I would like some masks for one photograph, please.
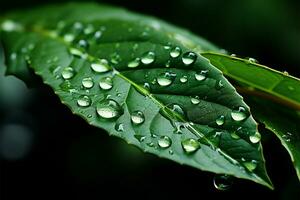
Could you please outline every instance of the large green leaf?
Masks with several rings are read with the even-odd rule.
[[[219,50],[201,39],[194,36],[187,32],[152,18],[130,13],[125,10],[92,4],[68,4],[41,8],[24,12],[19,12],[5,16],[2,23],[1,39],[4,45],[9,73],[16,74],[23,73],[26,64],[30,66],[43,80],[75,114],[79,115],[92,125],[105,129],[109,134],[120,137],[147,152],[207,171],[222,174],[227,174],[254,181],[272,189],[272,185],[266,173],[260,138],[256,123],[250,114],[248,107],[220,71],[210,64],[208,60],[196,53],[211,49]]]

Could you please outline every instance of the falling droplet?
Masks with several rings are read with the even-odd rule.
[[[191,98],[191,103],[195,105],[196,105],[200,103],[200,99],[199,96],[196,96]]]
[[[232,110],[231,115],[232,119],[235,121],[241,121],[246,119],[249,115],[249,114],[245,108],[241,106],[240,106],[237,108]]]
[[[153,63],[155,59],[155,53],[153,52],[148,52],[144,54],[141,59],[141,62],[146,65]]]
[[[201,81],[205,80],[207,76],[208,70],[203,70],[196,72],[195,75],[196,80]]]
[[[181,84],[182,83],[186,83],[188,79],[187,80],[187,76],[182,76],[180,79]]]
[[[261,136],[259,132],[257,132],[253,135],[249,136],[250,141],[253,143],[257,143],[261,140]]]
[[[167,86],[171,85],[174,80],[175,80],[176,76],[176,74],[175,73],[165,72],[166,73],[162,73],[158,76],[157,81],[160,86]]]
[[[82,107],[86,107],[90,106],[91,102],[91,99],[87,96],[80,96],[78,100],[77,101],[78,106]]]
[[[108,77],[104,77],[100,79],[99,84],[100,88],[104,90],[109,90],[113,87],[113,83],[112,78]]]
[[[74,68],[68,67],[67,67],[63,69],[62,73],[62,77],[66,80],[73,78],[73,77],[75,74],[74,70],[72,69]]]
[[[172,141],[171,140],[168,136],[162,136],[158,139],[158,143],[159,147],[163,148],[167,148],[171,146]]]
[[[145,116],[144,116],[143,112],[139,111],[134,111],[131,115],[131,120],[133,124],[138,125],[142,124],[145,120]]]
[[[196,60],[197,59],[197,55],[195,53],[191,52],[187,52],[183,54],[182,59],[182,60],[185,65],[189,65],[193,64]]]
[[[124,124],[122,123],[116,123],[115,128],[115,130],[119,132],[123,132],[124,130]]]
[[[233,183],[232,181],[232,177],[228,175],[222,175],[219,174],[215,175],[215,176],[213,180],[214,187],[218,190],[223,191],[225,191],[231,188]]]
[[[93,71],[100,73],[106,72],[110,70],[112,68],[108,65],[108,61],[105,59],[102,59],[98,60],[95,62],[91,64],[91,69],[92,67]]]
[[[216,124],[219,126],[223,125],[225,121],[225,116],[222,115],[220,116],[216,119]]]
[[[97,104],[96,110],[99,116],[106,119],[111,119],[116,118],[122,115],[123,114],[123,110],[121,106],[115,101],[111,99],[105,99],[101,101]]]
[[[139,66],[140,62],[140,58],[136,58],[134,59],[128,63],[128,67],[130,68],[134,68]]]
[[[181,49],[179,47],[175,47],[171,49],[173,50],[170,51],[170,56],[173,58],[177,58],[181,53]]]
[[[186,139],[181,142],[183,150],[187,153],[190,154],[195,152],[200,148],[200,144],[197,140],[190,138],[191,139]]]
[[[85,78],[83,78],[82,81],[82,86],[87,89],[89,89],[93,87],[94,85],[93,79],[89,77]]]
[[[257,161],[255,160],[251,160],[253,161],[247,161],[243,163],[246,168],[251,172],[255,170],[257,166]]]

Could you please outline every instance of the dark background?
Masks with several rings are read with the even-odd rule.
[[[300,186],[288,155],[275,137],[268,132],[263,135],[264,151],[267,162],[267,167],[275,186],[275,192],[249,181],[235,180],[231,190],[223,192],[217,191],[212,184],[213,174],[204,172],[147,154],[142,153],[134,147],[128,145],[116,137],[109,137],[104,131],[89,126],[80,118],[73,115],[65,106],[61,105],[57,97],[53,95],[51,90],[45,86],[35,89],[28,90],[23,83],[12,77],[0,76],[0,199],[16,199],[20,198],[43,199],[51,198],[84,199],[105,199],[106,194],[111,198],[115,198],[120,195],[133,199],[167,199],[171,198],[200,199],[207,195],[211,196],[206,198],[220,197],[241,198],[245,197],[258,198],[263,194],[273,199],[299,199],[300,193]],[[101,2],[124,7],[134,11],[155,16],[179,26],[184,27],[231,52],[244,57],[254,57],[261,63],[282,71],[286,71],[296,76],[300,76],[300,0],[176,0],[171,1],[157,0],[107,0]],[[23,9],[51,2],[63,2],[61,1],[48,1],[29,0],[25,1],[9,1],[1,2],[0,13],[15,9]],[[4,69],[1,64],[0,71],[2,75]]]

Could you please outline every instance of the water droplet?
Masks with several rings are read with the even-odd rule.
[[[253,143],[257,143],[261,140],[261,136],[259,132],[257,132],[253,135],[249,136],[250,141]]]
[[[293,136],[292,133],[288,132],[287,133],[282,136],[282,137],[286,142],[290,142]]]
[[[232,54],[229,56],[233,57],[237,57],[237,55],[236,54]]]
[[[246,119],[249,115],[249,114],[245,108],[241,106],[240,106],[237,108],[232,110],[231,115],[232,119],[235,121],[241,121]]]
[[[233,139],[240,139],[240,137],[238,133],[240,131],[241,131],[242,128],[240,126],[238,129],[230,134]]]
[[[119,64],[119,61],[120,63],[122,59],[121,59],[120,55],[115,52],[116,53],[114,53],[110,55],[110,59],[111,63],[115,64],[115,65]]]
[[[247,161],[243,163],[246,168],[251,172],[256,169],[257,165],[257,161],[255,160],[251,160],[253,161]]]
[[[97,104],[96,110],[99,116],[106,119],[111,119],[116,118],[122,115],[123,114],[123,110],[119,104],[115,101],[111,99],[105,99],[101,101]]]
[[[108,61],[105,59],[101,59],[99,60],[98,60],[95,62],[91,64],[91,69],[92,67],[93,71],[100,73],[109,71],[112,68],[108,65]]]
[[[187,52],[183,54],[182,59],[182,60],[185,65],[189,65],[193,64],[196,60],[197,59],[197,55],[195,53],[191,52]]]
[[[88,35],[94,32],[94,28],[92,24],[88,24],[84,29],[84,34]]]
[[[136,58],[134,59],[128,63],[128,67],[130,68],[134,68],[139,66],[140,62],[140,58]]]
[[[152,147],[154,146],[154,143],[153,142],[149,142],[148,141],[147,146]]]
[[[188,79],[187,80],[187,76],[182,76],[180,79],[181,84],[182,83],[186,83]]]
[[[150,90],[150,84],[146,82],[147,83],[144,83],[143,87],[148,90]]]
[[[170,51],[170,56],[173,58],[177,58],[181,53],[181,49],[179,47],[175,47],[171,49],[173,50]]]
[[[292,91],[295,89],[293,86],[288,86],[288,88],[291,92]]]
[[[145,141],[146,137],[147,136],[139,135],[134,135],[135,138],[140,142],[141,142]]]
[[[64,41],[68,43],[70,43],[74,41],[75,37],[73,34],[67,33],[69,34],[65,34],[63,37]]]
[[[133,124],[137,125],[141,124],[145,121],[145,117],[143,113],[144,112],[138,111],[133,111],[135,112],[131,113],[131,120]]]
[[[87,48],[89,45],[87,41],[86,40],[82,40],[82,39],[78,41],[78,46],[83,48]]]
[[[228,175],[222,175],[219,174],[215,175],[215,176],[213,180],[214,187],[218,190],[224,191],[229,189],[231,188],[233,183],[232,181],[232,177]]]
[[[191,103],[195,105],[196,105],[200,103],[200,99],[199,96],[196,96],[191,98]]]
[[[158,139],[158,143],[159,147],[163,148],[167,148],[171,146],[172,141],[171,140],[168,136],[162,136]]]
[[[196,152],[200,147],[200,143],[196,140],[191,138],[190,139],[186,139],[181,142],[182,146],[182,147],[186,153],[190,153],[188,154]]]
[[[155,59],[155,53],[153,52],[148,52],[146,53],[142,56],[141,61],[142,63],[147,65],[153,63]]]
[[[248,58],[248,62],[253,63],[258,63],[258,61],[254,58]]]
[[[203,70],[196,72],[195,75],[196,80],[201,81],[205,80],[207,76],[208,70]]]
[[[89,89],[93,87],[94,85],[93,79],[89,77],[85,78],[83,78],[82,81],[82,86],[87,89]]]
[[[12,60],[16,60],[17,56],[17,54],[16,53],[12,53],[10,56],[11,61]]]
[[[164,49],[168,50],[172,48],[171,47],[166,45],[165,47],[164,45]]]
[[[176,76],[176,74],[175,73],[165,72],[166,73],[162,73],[158,76],[157,81],[160,86],[167,86],[171,85],[174,80],[175,80]]]
[[[11,20],[6,20],[2,22],[1,27],[2,30],[7,32],[16,31],[22,30],[24,28],[21,25]]]
[[[115,126],[115,130],[119,132],[123,132],[124,130],[124,124],[122,123],[117,123]]]
[[[83,29],[83,24],[80,22],[76,22],[73,24],[73,28],[79,30]]]
[[[104,90],[109,90],[113,87],[113,83],[112,78],[108,77],[104,77],[100,79],[99,84],[100,88]]]
[[[218,90],[219,90],[224,87],[224,85],[222,81],[223,80],[218,80],[220,81],[216,81],[216,82],[215,88]]]
[[[174,154],[173,150],[169,150],[169,154],[172,155]]]
[[[85,59],[88,57],[88,54],[84,53],[78,49],[74,48],[70,48],[69,50],[72,55]]]
[[[62,77],[66,80],[73,78],[73,77],[75,74],[74,70],[72,69],[74,68],[68,67],[67,67],[63,69],[62,73]]]
[[[86,107],[90,106],[91,102],[91,99],[87,96],[80,96],[78,100],[77,101],[78,106],[82,107]]]
[[[225,116],[222,115],[220,116],[216,119],[216,124],[219,126],[223,125],[225,121]]]
[[[94,37],[96,40],[97,41],[101,38],[102,34],[102,32],[100,31],[96,31],[94,35]]]
[[[168,60],[165,65],[165,67],[169,68],[171,64],[171,62],[172,61]]]

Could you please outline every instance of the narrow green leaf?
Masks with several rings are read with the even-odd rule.
[[[16,52],[17,58],[26,59],[31,68],[43,79],[44,83],[51,86],[62,102],[68,106],[73,112],[86,120],[89,124],[106,130],[111,135],[117,136],[147,152],[184,164],[203,170],[221,174],[227,174],[242,178],[251,180],[271,188],[272,184],[267,175],[257,125],[250,113],[248,107],[220,71],[210,64],[208,60],[197,53],[210,49],[218,49],[207,42],[182,30],[155,19],[131,13],[125,10],[93,4],[68,4],[41,8],[27,12],[21,12],[6,16],[2,23],[2,32],[1,36],[7,57]],[[22,44],[28,51],[20,52],[20,48],[14,48],[15,44]],[[8,68],[14,67],[15,58],[12,62],[8,62]],[[12,29],[5,27],[5,23],[11,24]],[[9,72],[15,74],[20,73],[17,69]],[[22,41],[23,36],[28,39]]]
[[[300,110],[300,79],[259,64],[255,63],[255,60],[247,60],[239,58],[234,56],[230,56],[216,53],[202,53],[202,55],[210,60],[213,65],[217,67],[227,76],[239,82],[247,85],[253,88],[258,89],[267,93],[273,96],[280,102],[289,106],[295,109]]]

